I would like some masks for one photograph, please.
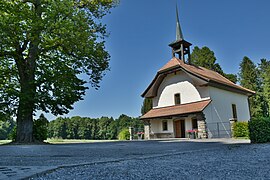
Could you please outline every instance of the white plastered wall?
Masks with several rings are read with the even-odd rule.
[[[181,71],[179,72],[170,74],[166,76],[160,85],[158,91],[157,95],[153,100],[153,108],[156,108],[170,106],[175,105],[174,99],[174,95],[178,93],[180,93],[181,100],[181,104],[183,104],[202,100],[201,95],[193,84],[193,82],[191,78],[185,73]],[[207,93],[204,89],[203,95],[206,96]]]
[[[191,120],[193,116],[188,116],[188,117],[181,119],[162,119],[150,120],[151,126],[151,132],[150,132],[151,134],[160,133],[170,133],[174,134],[174,121],[177,120],[185,120],[185,131],[193,129],[192,128],[192,120]],[[163,131],[162,122],[163,120],[167,120],[168,124],[168,129],[167,131]],[[187,138],[187,134],[186,132],[186,136]]]
[[[151,133],[172,133],[174,132],[173,125],[173,120],[171,119],[159,119],[155,120],[156,119],[150,121],[151,123]],[[167,131],[163,131],[162,122],[163,120],[167,120],[168,124],[168,129]]]
[[[250,116],[248,102],[248,96],[224,90],[209,86],[209,91],[211,98],[212,102],[211,103],[207,108],[211,108],[212,117],[209,117],[208,120],[210,122],[227,121],[232,118],[233,114],[232,109],[232,104],[235,104],[237,109],[237,120],[240,121],[246,121],[250,120]]]
[[[233,115],[232,108],[232,104],[235,104],[237,109],[237,120],[240,121],[246,121],[250,120],[250,116],[248,102],[248,96],[228,91],[209,86],[209,91],[210,97],[212,101],[203,111],[205,115],[207,125],[208,124],[209,131],[209,136],[217,137],[217,130],[219,129],[220,133],[225,137],[225,136],[229,136],[230,130],[230,119],[232,119]]]

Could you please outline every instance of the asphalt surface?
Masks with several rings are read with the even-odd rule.
[[[73,144],[53,145],[25,145],[21,146],[9,145],[0,146],[0,179],[222,179],[250,179],[270,179],[270,150],[270,145],[250,145],[247,140],[216,139],[214,140],[187,140],[171,139],[169,140],[112,142],[98,143]]]

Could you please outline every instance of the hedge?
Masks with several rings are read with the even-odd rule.
[[[261,117],[263,118],[256,118],[252,119],[249,123],[249,136],[252,144],[253,143],[265,143],[270,142],[270,117],[267,118],[263,117],[265,118]]]
[[[237,122],[233,123],[233,137],[249,137],[249,133],[248,122]]]

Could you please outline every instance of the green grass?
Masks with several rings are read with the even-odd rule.
[[[52,138],[54,139],[48,139],[44,142],[47,142],[53,144],[61,144],[76,143],[94,143],[109,142],[114,142],[119,140],[93,140],[77,139],[58,139]]]
[[[0,140],[0,145],[10,143],[12,141],[10,140]]]
[[[248,137],[232,137],[235,139],[251,139]]]

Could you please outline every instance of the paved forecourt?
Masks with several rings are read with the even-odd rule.
[[[105,163],[111,163],[130,160],[153,158],[162,157],[168,155],[178,154],[190,152],[194,152],[206,150],[212,150],[231,146],[231,144],[249,144],[248,140],[219,139],[205,140],[172,139],[171,139],[166,139],[162,140],[140,141],[120,141],[110,142],[88,143],[75,144],[27,145],[6,145],[0,146],[0,154],[1,158],[0,163],[0,179],[21,179],[29,177],[45,172],[61,168],[72,167]]]

